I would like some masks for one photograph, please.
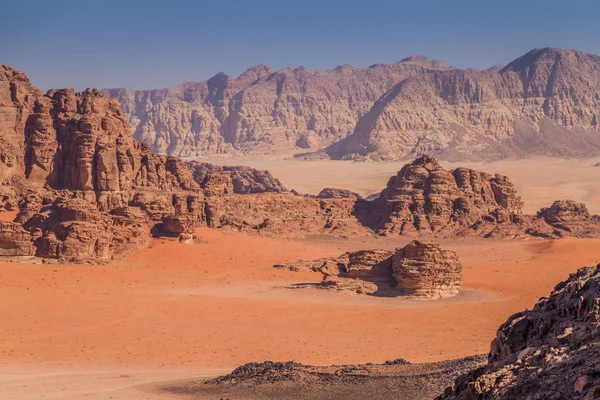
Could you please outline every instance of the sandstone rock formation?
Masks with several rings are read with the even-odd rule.
[[[337,236],[369,236],[371,231],[360,223],[353,214],[355,203],[354,199],[315,199],[308,197],[297,196],[291,193],[283,193],[277,194],[266,193],[258,195],[241,195],[219,196],[207,198],[206,212],[209,226],[232,228],[238,230],[260,232],[273,235],[286,236],[301,234],[331,234]]]
[[[33,254],[62,261],[87,262],[107,261],[147,244],[151,234],[178,237],[187,242],[194,227],[211,224],[216,205],[208,206],[205,196],[225,197],[236,190],[231,177],[236,178],[237,190],[244,192],[282,191],[281,184],[266,172],[245,168],[215,168],[212,173],[210,165],[187,164],[176,158],[152,154],[147,146],[133,139],[118,102],[95,90],[89,89],[80,93],[68,89],[50,91],[45,95],[30,85],[26,75],[3,66],[0,75],[0,113],[3,122],[0,126],[0,141],[5,144],[0,162],[0,207],[5,210],[21,209],[15,224],[4,224],[1,232],[3,253],[15,255]],[[323,218],[329,211],[324,207]],[[221,174],[217,170],[228,171]]]
[[[394,160],[410,155],[437,153],[448,159],[490,159],[531,154],[569,156],[592,156],[600,152],[600,89],[597,83],[600,79],[600,57],[576,51],[545,48],[533,50],[498,71],[460,70],[447,70],[413,76],[399,83],[382,96],[358,121],[353,134],[328,148],[325,153],[335,159],[353,159]]]
[[[552,237],[554,229],[539,219],[523,215],[521,211],[523,203],[508,178],[500,175],[493,176],[485,173],[464,168],[448,171],[441,167],[435,159],[429,156],[423,156],[406,165],[388,182],[387,186],[375,200],[369,201],[365,200],[357,202],[356,215],[363,223],[383,235],[434,234],[438,236],[451,235],[477,235],[489,237],[502,237],[529,234]]]
[[[542,219],[550,225],[560,231],[579,237],[597,237],[600,233],[600,216],[596,215],[591,215],[588,211],[586,205],[582,203],[578,203],[571,200],[558,200],[553,203],[551,207],[543,208],[538,212],[537,216]]]
[[[318,196],[300,196],[293,193],[278,193],[286,190],[268,172],[239,167],[218,167],[197,163],[185,163],[174,157],[152,154],[147,146],[133,139],[118,102],[91,88],[78,94],[72,90],[53,90],[44,95],[30,85],[25,75],[3,66],[0,76],[0,140],[4,145],[0,159],[0,207],[4,210],[20,209],[16,224],[4,226],[1,235],[5,253],[26,254],[32,252],[41,257],[50,257],[63,261],[107,261],[146,244],[150,236],[170,236],[189,243],[195,227],[204,226],[229,228],[281,236],[328,234],[340,236],[366,236],[376,232],[382,234],[478,235],[488,237],[503,237],[529,235],[546,237],[575,236],[596,236],[600,232],[599,217],[589,216],[581,206],[569,202],[557,204],[535,216],[521,215],[521,202],[507,178],[464,169],[445,172],[433,158],[423,157],[404,167],[375,200],[364,200],[342,189],[326,189]],[[33,248],[29,247],[27,237],[22,229],[29,233]],[[224,94],[218,90],[211,95],[218,97]]]
[[[392,260],[392,268],[393,276],[398,284],[396,289],[406,295],[421,298],[435,299],[456,296],[459,291],[462,281],[462,266],[455,251],[441,249],[437,243],[425,243],[418,241],[414,241],[406,246],[396,251]]]
[[[457,255],[453,251],[441,249],[437,243],[426,243],[419,241],[413,241],[407,245],[394,251],[380,250],[365,250],[344,254],[336,258],[328,258],[311,261],[299,261],[295,263],[281,264],[273,266],[279,268],[287,268],[293,271],[313,271],[323,273],[323,279],[319,287],[334,290],[352,292],[360,294],[371,294],[387,296],[404,296],[423,299],[437,299],[455,296],[459,291],[462,281],[462,268]]]
[[[356,199],[361,198],[361,196],[351,191],[346,189],[332,188],[325,188],[315,197],[320,198],[352,198]]]
[[[280,181],[271,175],[269,171],[263,170],[259,170],[245,166],[220,166],[207,163],[193,162],[187,162],[193,172],[194,178],[197,183],[202,183],[208,174],[214,173],[231,176],[233,188],[233,192],[239,194],[257,193],[272,192],[277,193],[287,191]]]
[[[149,226],[142,221],[117,215],[113,215],[102,212],[92,203],[83,199],[70,199],[58,198],[50,204],[44,205],[35,213],[36,206],[35,202],[29,202],[23,212],[24,216],[19,215],[17,220],[24,220],[23,227],[31,233],[31,238],[35,240],[36,250],[35,255],[39,257],[58,259],[62,261],[81,262],[101,262],[120,257],[137,248],[145,246],[150,238]]]
[[[344,65],[328,71],[313,71],[303,67],[274,71],[263,65],[252,67],[235,79],[221,72],[205,82],[189,82],[167,89],[137,91],[126,89],[108,89],[106,93],[119,100],[132,127],[135,138],[150,145],[153,152],[179,156],[196,156],[214,153],[248,152],[261,153],[278,149],[305,148],[321,148],[342,138],[352,132],[358,118],[369,110],[377,99],[394,85],[407,77],[450,68],[442,62],[421,57],[411,57],[390,65],[377,64],[365,69]]]
[[[0,256],[29,256],[34,255],[34,246],[29,232],[24,229],[21,224],[7,221],[0,221]]]
[[[600,266],[581,269],[567,280],[558,284],[548,298],[541,298],[531,311],[524,311],[513,315],[499,328],[491,346],[487,365],[457,379],[453,388],[449,388],[439,399],[579,399],[592,400],[600,398],[600,273]]]

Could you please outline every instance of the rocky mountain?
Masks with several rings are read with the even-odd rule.
[[[600,265],[581,269],[567,280],[558,284],[548,298],[541,298],[531,311],[524,311],[513,315],[499,328],[491,346],[487,365],[457,378],[453,388],[448,388],[440,400],[460,399],[571,399],[594,400],[600,399]]]
[[[7,66],[0,68],[0,152],[0,189],[1,209],[20,209],[15,221],[2,223],[0,230],[1,254],[15,256],[31,255],[68,261],[106,261],[145,245],[153,234],[179,235],[186,233],[193,227],[207,224],[208,197],[238,192],[282,191],[286,189],[267,172],[243,167],[228,167],[226,174],[213,173],[209,165],[186,164],[177,158],[150,153],[149,147],[132,138],[129,127],[118,102],[95,90],[76,92],[71,89],[52,90],[45,94],[31,86],[26,75]]]
[[[314,71],[304,67],[283,69],[275,71],[264,65],[252,67],[235,79],[221,72],[205,82],[187,82],[172,88],[153,90],[108,89],[104,93],[119,100],[133,131],[133,137],[148,144],[153,152],[178,156],[200,156],[210,154],[244,152],[261,153],[277,150],[299,148],[320,148],[344,138],[353,131],[358,119],[368,111],[379,97],[403,79],[436,70],[452,69],[442,62],[419,56],[413,56],[391,65],[376,64],[362,70],[345,64],[332,70]]]
[[[464,169],[445,172],[432,157],[422,157],[404,167],[375,200],[363,199],[342,189],[327,188],[317,197],[286,193],[281,183],[267,172],[243,167],[219,167],[152,153],[149,147],[132,138],[127,120],[118,102],[93,88],[79,93],[69,89],[51,90],[45,94],[32,87],[24,74],[4,65],[0,71],[0,189],[0,210],[19,210],[17,217],[0,225],[0,254],[10,256],[35,256],[66,261],[104,262],[147,245],[151,236],[173,236],[185,243],[194,243],[193,231],[198,226],[219,227],[279,236],[322,234],[341,236],[395,235],[436,236],[475,235],[489,237],[538,236],[545,237],[594,237],[600,235],[600,217],[590,215],[584,205],[568,201],[560,201],[532,216],[521,215],[521,202],[507,178]]]
[[[490,237],[500,237],[530,234],[551,237],[558,234],[558,230],[550,226],[541,218],[523,215],[521,211],[523,202],[507,177],[499,175],[494,176],[481,172],[463,168],[448,171],[441,167],[435,158],[428,156],[423,156],[401,168],[397,175],[390,178],[386,187],[374,201],[362,200],[357,201],[356,215],[363,223],[379,233],[385,235],[435,234],[439,236],[450,235],[470,235],[474,234]]]
[[[422,154],[437,153],[448,159],[485,159],[534,154],[560,156],[592,156],[600,152],[600,57],[577,51],[544,48],[533,50],[499,70],[491,69],[486,71],[453,69],[412,76],[399,83],[377,100],[373,107],[358,120],[353,134],[327,148],[323,154],[335,159],[357,159],[390,160]]]
[[[220,166],[208,163],[203,163],[192,161],[187,163],[192,171],[196,182],[203,182],[209,174],[224,174],[230,176],[232,180],[233,192],[241,194],[253,193],[274,192],[276,193],[288,191],[277,178],[273,177],[269,171],[263,170],[259,170],[245,166]]]

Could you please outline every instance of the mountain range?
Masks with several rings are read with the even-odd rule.
[[[275,71],[264,65],[252,67],[235,79],[221,72],[205,82],[187,82],[171,88],[150,90],[104,89],[106,94],[119,100],[136,138],[150,145],[152,151],[176,156],[193,157],[215,154],[255,154],[304,149],[314,158],[392,160],[432,153],[447,159],[495,159],[535,154],[557,156],[592,156],[600,153],[600,136],[598,132],[598,115],[600,111],[600,57],[573,50],[544,48],[533,50],[503,67],[495,66],[487,70],[457,69],[437,60],[415,55],[390,65],[376,64],[362,70],[346,65],[325,71],[315,71],[302,67]]]

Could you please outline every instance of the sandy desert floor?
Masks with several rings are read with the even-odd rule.
[[[600,262],[600,240],[566,239],[556,241],[463,239],[443,241],[443,246],[458,252],[464,267],[463,293],[454,299],[432,302],[331,293],[312,289],[296,290],[282,288],[287,284],[318,281],[321,274],[289,272],[272,268],[274,263],[338,255],[345,251],[374,248],[394,248],[410,241],[406,238],[337,239],[318,237],[290,240],[261,237],[227,231],[200,229],[196,234],[206,242],[189,246],[166,240],[155,240],[150,248],[134,252],[117,263],[101,266],[39,264],[27,259],[17,263],[0,260],[0,399],[166,399],[174,395],[153,390],[159,382],[220,374],[246,362],[267,360],[280,361],[292,360],[313,365],[378,362],[402,357],[413,362],[437,361],[487,352],[497,326],[513,313],[528,308],[579,267]],[[556,199],[569,197],[587,202],[591,210],[600,213],[600,167],[593,167],[596,161],[538,159],[465,165],[506,174],[516,183],[530,212]],[[244,161],[248,165],[271,170],[288,187],[314,193],[324,186],[348,187],[366,195],[379,190],[402,163],[377,164],[317,162],[301,163],[294,160]],[[14,219],[14,214],[3,213],[0,219]]]
[[[479,162],[466,162],[452,163],[441,160],[440,163],[446,168],[468,167],[494,174],[498,173],[508,176],[515,185],[519,193],[525,200],[524,213],[534,213],[542,207],[547,207],[556,199],[570,199],[586,203],[591,212],[600,213],[600,166],[594,166],[600,162],[600,158],[583,160],[539,157],[525,159],[496,161],[487,163]],[[304,193],[317,194],[323,187],[335,187],[349,189],[364,196],[379,192],[384,188],[389,178],[397,172],[406,162],[390,162],[372,163],[324,160],[308,161],[293,158],[287,154],[280,157],[262,158],[244,157],[203,160],[211,163],[223,165],[244,165],[268,170],[288,188]]]
[[[401,357],[414,362],[442,360],[486,352],[497,327],[508,315],[531,305],[578,267],[599,262],[599,240],[517,241],[468,240],[443,242],[445,246],[458,252],[464,265],[464,292],[456,298],[434,302],[340,294],[313,290],[291,290],[280,287],[287,284],[318,281],[319,274],[273,270],[272,263],[336,255],[354,248],[391,248],[406,243],[408,239],[343,240],[320,238],[297,240],[273,239],[219,230],[199,229],[198,234],[206,243],[185,245],[170,241],[155,241],[150,249],[135,252],[117,264],[105,266],[59,265],[0,262],[0,399],[82,398],[99,399],[169,398],[144,390],[144,384],[165,380],[217,374],[249,361],[291,360],[314,365],[378,362]]]

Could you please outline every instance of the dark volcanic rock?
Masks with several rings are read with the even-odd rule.
[[[600,388],[600,266],[581,269],[567,280],[557,285],[548,298],[543,298],[529,311],[524,311],[513,315],[499,328],[491,346],[487,365],[457,379],[454,388],[447,391],[440,399],[582,399],[588,400],[597,399]]]

